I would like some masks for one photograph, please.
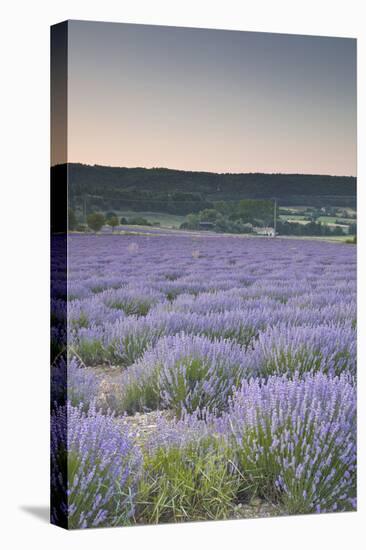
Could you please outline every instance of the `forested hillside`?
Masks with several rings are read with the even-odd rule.
[[[289,205],[336,206],[356,206],[356,178],[324,175],[280,174],[264,174],[258,173],[236,174],[229,173],[221,174],[205,172],[191,172],[158,168],[147,169],[143,168],[122,168],[76,164],[68,164],[69,198],[72,207],[80,207],[86,195],[89,209],[120,209],[160,211],[185,215],[191,212],[196,212],[212,207],[216,201],[235,201],[241,198],[264,199],[277,198],[281,204]],[[52,167],[54,177],[61,170],[61,166]]]

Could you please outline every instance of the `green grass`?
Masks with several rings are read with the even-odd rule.
[[[342,224],[352,223],[356,223],[356,220],[354,220],[350,218],[345,218],[326,216],[321,216],[316,220],[319,222],[326,224],[333,224],[339,222]]]
[[[228,519],[232,514],[233,509],[241,483],[241,478],[234,472],[230,471],[230,455],[224,443],[209,438],[199,444],[189,444],[185,446],[160,447],[154,452],[145,454],[143,477],[140,481],[136,498],[136,507],[135,520],[139,523],[154,523]]]
[[[330,236],[318,237],[324,240],[338,242],[345,243],[350,238],[348,235],[345,235],[341,236]]]
[[[301,216],[289,216],[281,215],[280,218],[282,221],[286,221],[290,223],[296,223],[300,224],[305,225],[310,223],[310,221],[303,218],[305,217]]]

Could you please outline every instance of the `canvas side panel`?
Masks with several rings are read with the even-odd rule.
[[[67,60],[68,38],[68,23],[64,22],[51,27],[51,172],[50,176],[51,192],[51,481],[51,523],[67,529],[67,468],[66,451],[67,429],[67,412],[65,406],[67,398],[67,263],[67,100]]]

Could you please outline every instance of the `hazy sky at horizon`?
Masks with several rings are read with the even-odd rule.
[[[71,21],[69,25],[68,126],[68,161],[115,166],[161,166],[178,169],[223,172],[259,172],[318,173],[340,175],[356,175],[356,41],[352,39],[318,37],[124,24]]]

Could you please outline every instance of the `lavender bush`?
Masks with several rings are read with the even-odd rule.
[[[91,404],[97,400],[99,386],[101,377],[95,374],[91,369],[83,368],[74,357],[69,360],[67,371],[67,397],[73,406],[77,406],[81,404],[86,411]]]
[[[291,327],[279,325],[261,333],[255,345],[255,349],[251,359],[258,373],[263,376],[274,374],[291,374],[296,372],[300,373],[320,371],[334,375],[338,375],[344,371],[356,374],[356,345],[355,332],[349,325],[341,326],[328,324],[330,325],[318,325],[316,330],[312,327],[305,326]]]
[[[257,378],[244,382],[231,401],[228,413],[214,422],[217,429],[231,440],[238,465],[243,475],[255,485],[260,494],[280,499],[289,513],[303,513],[342,510],[355,508],[356,442],[356,396],[354,386],[349,376],[331,377],[319,373],[314,375],[308,374],[302,379],[295,375],[294,379],[273,376],[266,381]]]
[[[81,405],[84,410],[87,410],[91,404],[97,400],[100,377],[95,374],[91,369],[83,368],[76,358],[69,358],[68,362],[66,357],[61,356],[51,368],[51,407],[58,405],[64,405],[68,399],[73,406]]]
[[[53,519],[69,517],[71,527],[232,517],[234,506],[256,496],[277,504],[283,512],[300,513],[355,509],[356,503],[356,428],[355,424],[356,344],[356,247],[313,240],[250,238],[182,232],[151,228],[131,234],[109,236],[69,235],[68,292],[66,304],[65,284],[54,287],[52,314],[55,365],[51,374],[60,381],[53,419],[53,489],[68,491],[68,499],[54,500]],[[139,426],[140,418],[152,419],[150,429],[133,436],[126,426]],[[130,416],[127,420],[112,415],[107,409]],[[68,344],[69,366],[62,366]],[[68,333],[59,333],[67,317]],[[66,422],[69,415],[70,440],[66,434]],[[62,403],[67,388],[70,403]],[[103,408],[103,414],[96,411],[96,403]],[[68,485],[65,477],[70,464]]]
[[[220,411],[226,408],[230,396],[234,387],[239,385],[240,380],[247,375],[244,349],[232,342],[224,340],[211,340],[203,336],[190,336],[182,333],[177,335],[162,337],[154,347],[146,351],[140,360],[127,371],[120,379],[120,384],[124,393],[125,407],[126,411],[159,408],[165,408],[174,410],[178,416],[184,411],[192,412],[198,409],[206,409]]]
[[[126,426],[117,423],[112,415],[102,415],[92,406],[87,413],[82,412],[82,406],[74,407],[69,403],[64,406],[56,407],[51,419],[51,481],[52,501],[51,518],[52,522],[66,525],[70,528],[83,528],[100,526],[125,524],[134,512],[134,497],[141,461],[140,452]]]

